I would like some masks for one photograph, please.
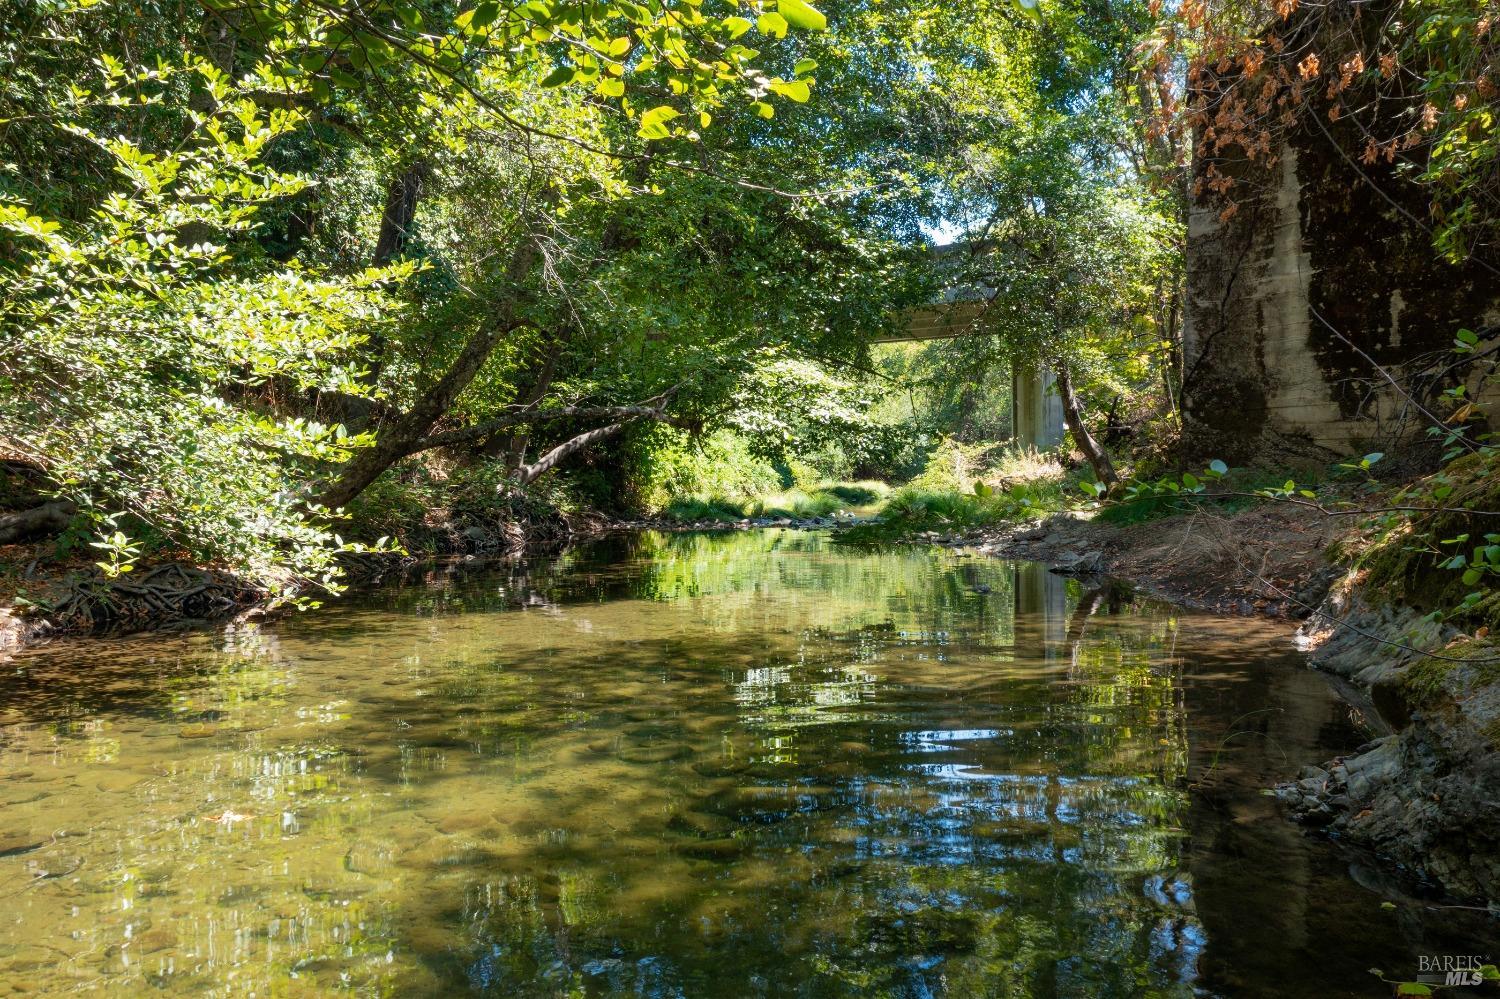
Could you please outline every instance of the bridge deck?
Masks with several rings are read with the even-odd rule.
[[[985,331],[979,321],[986,303],[977,301],[953,301],[914,310],[908,314],[904,332],[890,334],[875,338],[872,343],[897,343],[947,339],[970,335],[985,335]]]

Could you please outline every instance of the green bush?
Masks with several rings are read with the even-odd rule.
[[[636,470],[626,492],[629,505],[639,510],[660,512],[674,517],[694,501],[727,509],[736,508],[730,497],[745,497],[774,492],[783,488],[783,478],[769,462],[752,454],[744,438],[726,429],[696,440],[671,427],[655,427],[638,442],[632,460],[625,463]]]

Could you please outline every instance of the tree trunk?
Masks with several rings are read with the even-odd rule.
[[[76,510],[75,504],[57,499],[23,511],[0,514],[0,544],[13,544],[59,533],[68,527]]]
[[[528,236],[516,248],[506,269],[506,297],[497,304],[495,314],[468,342],[448,370],[410,410],[380,430],[375,445],[354,455],[344,467],[342,474],[318,498],[319,503],[331,509],[341,508],[355,498],[392,464],[412,451],[412,446],[428,434],[433,426],[450,408],[460,393],[470,384],[503,336],[519,326],[517,316],[523,295],[521,286],[540,260],[541,252],[537,242]]]
[[[411,164],[389,183],[376,244],[372,256],[372,265],[376,267],[384,266],[404,253],[423,191],[428,171],[427,162],[419,159]],[[377,331],[370,336],[367,345],[370,368],[364,380],[367,385],[377,384],[384,366],[387,344],[384,336]]]
[[[378,267],[389,263],[405,251],[419,202],[422,196],[428,172],[426,161],[418,159],[390,181],[375,248],[372,257],[372,264]]]
[[[1053,364],[1056,376],[1056,383],[1061,397],[1065,423],[1073,437],[1075,442],[1091,465],[1098,481],[1111,488],[1118,483],[1118,478],[1109,456],[1090,432],[1084,421],[1080,405],[1072,384],[1070,372],[1067,363],[1057,359]]]

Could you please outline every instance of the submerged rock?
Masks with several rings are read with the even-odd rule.
[[[0,830],[0,857],[14,856],[30,852],[38,849],[46,843],[45,838],[36,835],[30,830]]]
[[[752,843],[747,839],[723,837],[715,839],[691,840],[678,843],[673,848],[676,853],[690,858],[708,860],[729,860],[737,858],[750,851]]]

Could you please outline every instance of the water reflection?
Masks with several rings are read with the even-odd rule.
[[[701,996],[1371,994],[1370,965],[1466,938],[1462,916],[1390,920],[1326,850],[1279,821],[1258,786],[1361,740],[1321,679],[1288,660],[1280,633],[1245,621],[1190,617],[1024,566],[931,552],[842,552],[815,534],[763,533],[626,538],[538,563],[420,572],[361,598],[274,626],[203,636],[59,647],[25,656],[0,688],[0,983],[43,990],[214,995],[321,993]]]

